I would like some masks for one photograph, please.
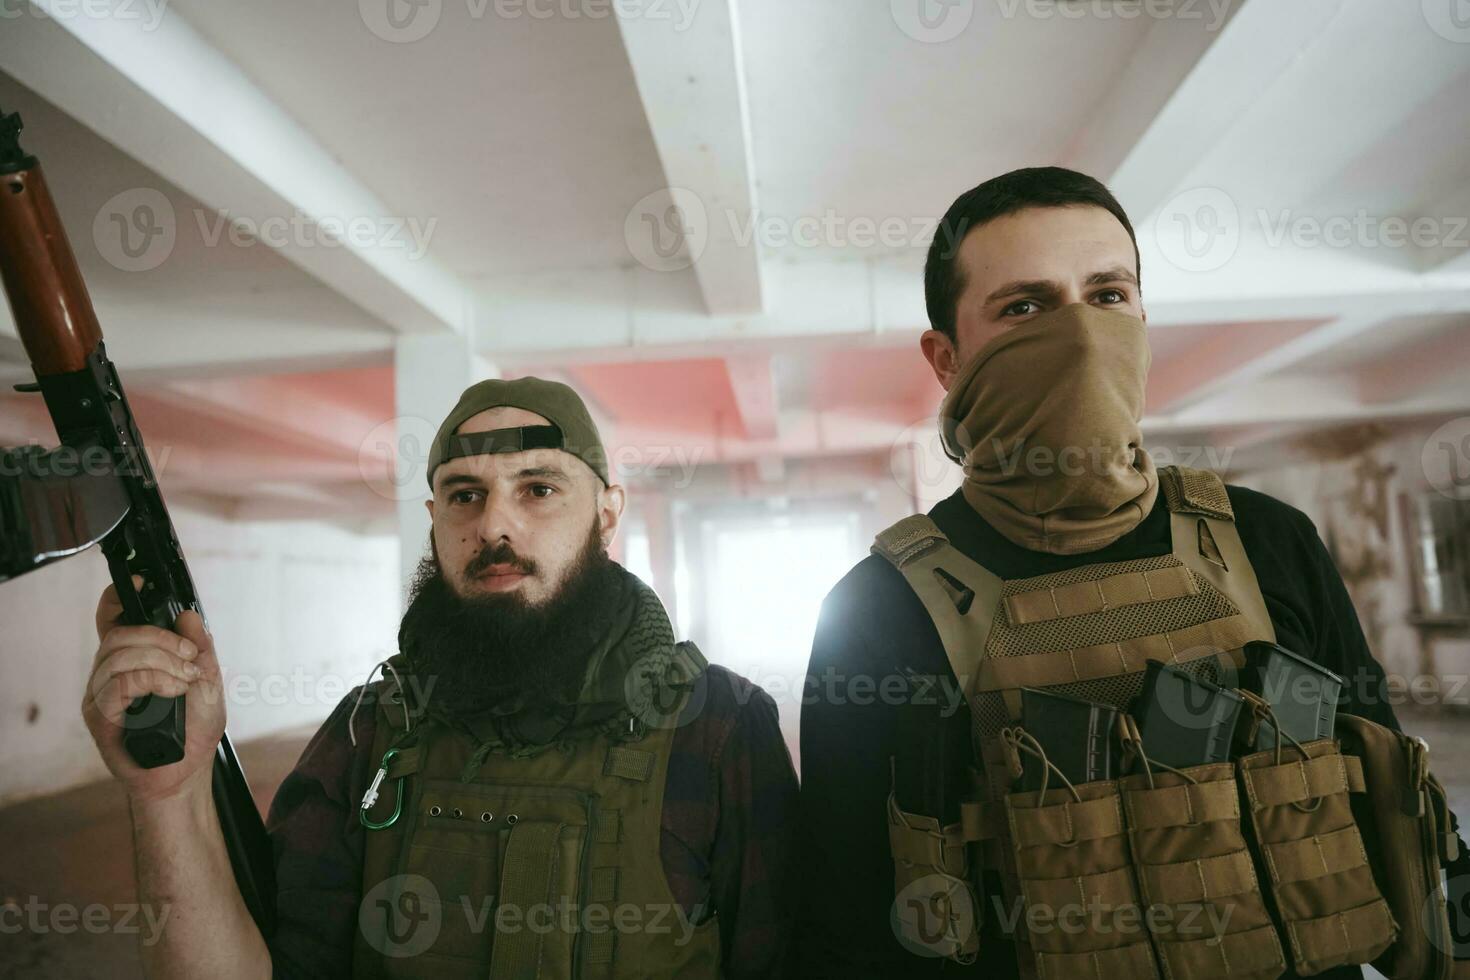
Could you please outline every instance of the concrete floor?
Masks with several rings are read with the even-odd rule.
[[[131,924],[118,906],[136,902],[129,823],[124,796],[115,782],[105,781],[0,809],[0,904],[19,905],[22,911],[0,917],[0,977],[90,980],[101,977],[129,980],[143,976],[137,949],[139,934],[111,929],[86,929],[74,926],[66,933],[51,930],[49,914],[63,905],[82,909],[95,903],[108,907],[106,921],[129,929]],[[308,728],[236,745],[257,804],[265,811],[279,784],[294,765],[314,729]],[[40,931],[31,927],[33,918],[43,923]],[[58,917],[57,925],[64,929],[70,924]],[[104,917],[94,910],[93,925]],[[18,933],[14,929],[22,917],[26,920]],[[146,922],[135,920],[146,935]]]
[[[0,904],[41,908],[40,919],[44,924],[49,910],[65,905],[81,908],[97,903],[108,907],[107,922],[123,922],[117,906],[135,901],[126,803],[116,784],[105,781],[0,810]],[[8,978],[117,978],[123,980],[141,976],[136,934],[76,928],[66,933],[30,927],[29,920],[16,933],[17,913],[0,916],[0,976]],[[1405,729],[1430,741],[1434,772],[1447,784],[1455,812],[1470,822],[1470,713],[1401,712]],[[301,730],[241,745],[238,749],[258,803],[264,808],[295,761],[312,731]],[[103,913],[93,912],[95,925]]]

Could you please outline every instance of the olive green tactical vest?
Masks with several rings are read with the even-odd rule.
[[[712,916],[694,926],[676,901],[664,874],[660,849],[664,788],[676,725],[652,726],[643,738],[628,742],[602,733],[528,757],[492,752],[476,766],[476,746],[468,735],[428,720],[406,732],[408,723],[396,679],[379,683],[374,760],[396,748],[366,819],[382,825],[399,804],[402,814],[385,829],[366,831],[362,903],[354,959],[354,975],[373,978],[488,977],[498,980],[612,980],[616,978],[714,978],[720,975],[719,931]],[[679,644],[675,653],[692,679],[707,665],[693,644]]]
[[[931,518],[911,516],[878,535],[873,550],[896,566],[927,608],[971,709],[975,765],[973,794],[960,825],[942,828],[934,818],[900,813],[890,796],[888,819],[902,905],[905,882],[923,890],[925,902],[969,905],[970,922],[958,921],[952,935],[923,937],[929,952],[969,962],[977,954],[978,939],[973,920],[983,870],[997,872],[1008,901],[1020,892],[1007,813],[1001,802],[1018,773],[1015,748],[999,735],[1020,720],[1020,687],[1037,688],[1076,698],[1124,706],[1140,692],[1147,660],[1160,660],[1216,681],[1224,663],[1239,667],[1248,641],[1274,641],[1274,632],[1254,573],[1234,525],[1231,504],[1217,475],[1169,466],[1158,471],[1171,523],[1172,553],[1161,556],[1083,566],[1027,579],[1003,580],[952,546]],[[1023,976],[1035,973],[1025,925],[1014,935]]]

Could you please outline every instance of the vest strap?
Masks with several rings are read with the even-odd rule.
[[[416,773],[421,769],[422,764],[423,748],[421,744],[415,744],[399,749],[389,765],[385,779],[400,779]]]
[[[507,842],[498,905],[528,909],[554,901],[557,860],[557,847],[563,824],[550,822],[522,822],[512,829]],[[497,977],[539,977],[544,937],[542,930],[521,928],[497,934],[492,950],[490,975]]]
[[[629,749],[616,745],[609,748],[603,768],[604,775],[614,776],[634,781],[645,782],[652,776],[657,762],[655,755],[648,751]]]
[[[1211,471],[1178,466],[1166,466],[1159,470],[1160,483],[1165,495],[1166,506],[1171,513],[1197,515],[1225,521],[1234,521],[1233,509],[1223,483],[1217,474]]]
[[[692,680],[702,675],[709,665],[707,659],[693,641],[686,640],[676,643],[674,649],[674,660],[680,664],[686,676]]]
[[[872,549],[876,553],[880,554],[900,569],[910,561],[931,549],[947,542],[947,538],[927,515],[912,515],[901,520],[878,534]]]
[[[1170,513],[1173,555],[1191,570],[1210,583],[1235,603],[1251,633],[1244,639],[1275,642],[1275,633],[1255,574],[1233,521],[1187,513]],[[1220,648],[1227,651],[1245,645],[1243,640],[1240,644]]]
[[[952,546],[933,520],[924,515],[912,515],[878,535],[872,550],[895,565],[921,600],[934,623],[957,681],[967,697],[973,694],[1002,589],[1002,580]]]

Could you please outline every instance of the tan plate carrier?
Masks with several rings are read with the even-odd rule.
[[[901,572],[931,615],[971,710],[974,755],[973,792],[958,824],[942,827],[931,817],[902,813],[890,796],[889,823],[899,897],[894,910],[900,941],[910,948],[968,963],[979,953],[978,913],[998,913],[1014,941],[1023,977],[1277,977],[1290,960],[1303,976],[1343,963],[1367,963],[1390,946],[1399,931],[1373,880],[1347,797],[1365,787],[1361,765],[1329,740],[1225,764],[1090,783],[1028,794],[1010,791],[1020,771],[1016,743],[1023,686],[1124,707],[1140,692],[1147,660],[1161,660],[1232,688],[1246,643],[1276,639],[1260,588],[1239,536],[1224,485],[1213,473],[1166,466],[1159,473],[1171,524],[1172,552],[1160,556],[1090,565],[1026,579],[1004,581],[956,549],[928,516],[910,516],[879,535],[873,549]],[[987,870],[1001,882],[1000,896],[984,895]]]

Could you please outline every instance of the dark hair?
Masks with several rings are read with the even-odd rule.
[[[1015,170],[983,182],[957,198],[941,220],[927,254],[924,276],[926,306],[932,328],[956,340],[956,305],[966,284],[956,262],[960,244],[969,232],[993,220],[1027,208],[1040,207],[1094,206],[1107,210],[1122,224],[1134,244],[1136,271],[1141,276],[1141,267],[1134,230],[1122,206],[1106,187],[1094,178],[1069,169],[1057,167],[1035,167]]]

